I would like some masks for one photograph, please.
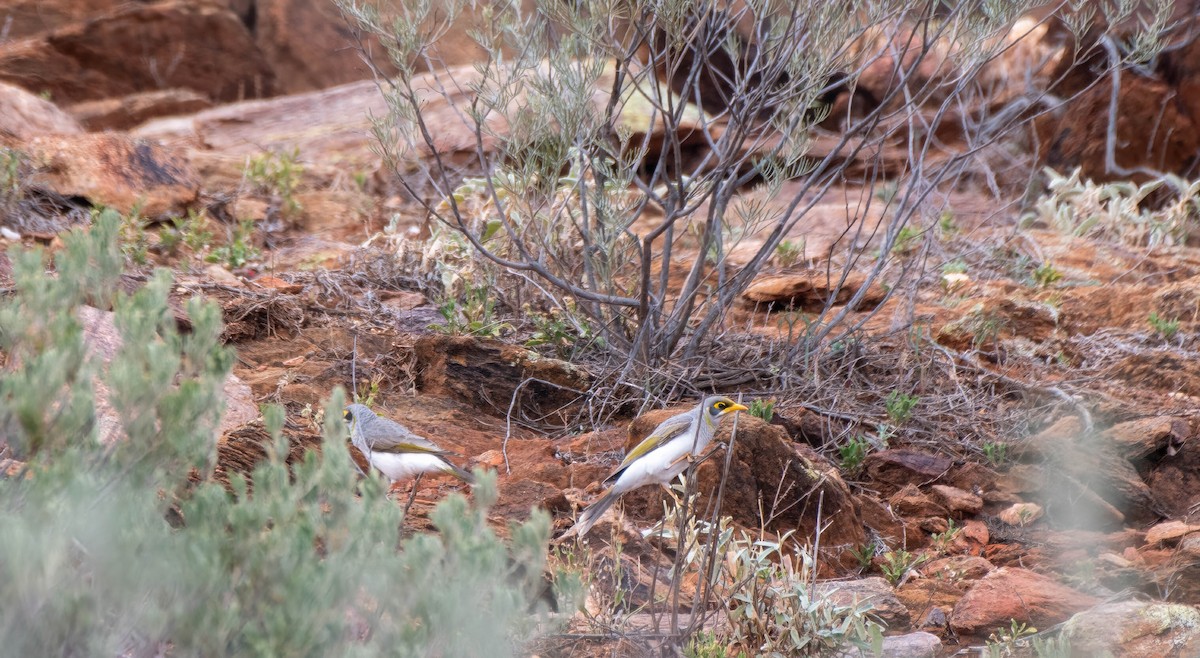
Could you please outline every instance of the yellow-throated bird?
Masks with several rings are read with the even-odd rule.
[[[627,455],[619,466],[603,483],[609,487],[600,498],[585,509],[575,524],[564,536],[585,535],[602,515],[623,493],[650,484],[667,484],[687,468],[691,460],[698,456],[710,442],[722,417],[733,412],[748,410],[744,406],[724,396],[710,396],[694,409],[665,420]]]
[[[349,424],[352,442],[363,454],[372,465],[377,468],[393,482],[429,473],[446,473],[454,475],[469,484],[474,484],[474,478],[470,473],[450,462],[446,457],[448,453],[427,439],[415,434],[399,423],[379,416],[363,404],[351,404],[345,408],[344,418]]]

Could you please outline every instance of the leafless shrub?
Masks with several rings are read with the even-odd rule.
[[[458,285],[485,286],[513,312],[530,302],[562,310],[624,360],[620,380],[642,382],[666,364],[702,371],[726,330],[727,313],[784,240],[802,230],[806,218],[837,187],[849,213],[844,232],[818,258],[835,284],[831,300],[778,355],[777,373],[794,368],[816,348],[842,341],[870,317],[859,308],[864,292],[875,281],[886,281],[892,295],[910,293],[925,264],[924,236],[943,208],[947,191],[972,178],[1000,195],[1000,167],[1026,162],[1003,145],[1050,103],[1047,59],[1032,57],[1030,84],[994,102],[995,88],[1008,77],[996,62],[1040,22],[1017,21],[1033,2],[936,3],[923,0],[862,0],[850,3],[801,3],[767,0],[726,3],[673,0],[538,0],[530,12],[517,3],[487,4],[470,35],[487,54],[469,73],[438,66],[436,43],[459,19],[462,3],[338,1],[354,26],[380,38],[400,76],[379,80],[391,110],[375,123],[384,160],[430,215],[433,236],[425,249],[425,265],[453,298]],[[1097,16],[1062,4],[1048,20],[1061,20],[1080,45],[1066,56],[1087,56],[1082,35],[1097,24]],[[1148,21],[1145,33],[1109,61],[1114,66],[1155,53],[1160,22]],[[814,126],[828,117],[828,103],[844,90],[852,99],[837,134],[814,133]],[[851,270],[867,271],[867,282],[844,305],[832,303]],[[1102,17],[1113,26],[1134,11],[1121,4]],[[865,74],[887,82],[861,94],[859,82]],[[471,143],[446,144],[449,128]]]

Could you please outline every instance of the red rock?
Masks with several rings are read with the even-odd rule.
[[[51,135],[36,137],[24,143],[22,147],[33,162],[38,163],[38,171],[29,183],[34,189],[45,189],[66,197],[83,197],[96,206],[103,205],[127,214],[137,207],[143,216],[153,218],[178,215],[196,202],[200,185],[199,180],[186,157],[175,150],[117,133],[72,135]]]
[[[963,579],[978,580],[995,569],[994,565],[986,559],[981,557],[968,555],[956,555],[931,561],[921,568],[922,573],[928,578]]]
[[[126,2],[101,15],[60,26],[53,31],[0,46],[0,78],[36,93],[48,92],[55,103],[69,104],[166,88],[190,88],[218,102],[271,95],[275,90],[275,78],[244,24],[230,9],[213,4],[177,0],[150,4]]]
[[[950,621],[952,629],[961,635],[985,636],[999,627],[1007,627],[1012,620],[1040,627],[1064,621],[1074,613],[1088,608],[1098,603],[1098,599],[1068,587],[1049,577],[1021,568],[999,568],[974,584],[955,606]]]
[[[582,394],[590,389],[590,378],[584,370],[568,362],[545,357],[519,346],[467,336],[434,335],[421,336],[413,346],[418,367],[417,386],[423,393],[451,397],[462,401],[477,409],[495,408],[505,414],[515,398],[515,411],[550,422],[569,423],[582,402]]]
[[[986,546],[990,540],[990,534],[986,524],[982,521],[976,519],[972,519],[966,521],[959,533],[959,537],[978,546]]]
[[[122,339],[114,323],[114,314],[86,306],[82,306],[77,310],[90,356],[106,366],[121,348]],[[258,406],[249,387],[237,375],[230,374],[226,380],[223,391],[224,411],[214,439],[257,418],[259,414]],[[100,442],[106,444],[118,442],[125,437],[120,417],[109,401],[110,391],[102,378],[96,378],[94,384],[98,430],[97,435]]]
[[[128,2],[126,0],[4,0],[5,36],[11,40],[17,40],[54,30],[64,25],[87,20],[88,18],[102,14]],[[227,0],[235,3],[252,1],[250,0]]]
[[[897,598],[908,608],[912,619],[925,621],[931,617],[947,616],[963,596],[972,581],[939,575],[934,577],[910,579],[899,587],[896,593]],[[931,614],[935,611],[942,614]]]
[[[1174,518],[1186,518],[1200,501],[1200,445],[1193,440],[1187,444],[1175,455],[1165,457],[1153,468],[1147,479],[1154,497],[1162,507],[1164,514]]]
[[[139,92],[122,97],[88,101],[70,106],[66,109],[82,126],[91,131],[122,130],[132,128],[154,118],[194,113],[212,107],[212,102],[205,94],[189,89],[165,89]]]
[[[743,297],[752,302],[762,304],[779,304],[802,309],[820,308],[830,301],[836,305],[846,304],[866,283],[866,275],[858,272],[852,272],[841,282],[841,271],[836,270],[831,274],[822,268],[803,272],[759,277],[752,282],[743,293]],[[860,299],[858,309],[867,310],[879,304],[886,297],[886,291],[878,281]]]
[[[527,479],[507,479],[500,484],[497,502],[489,511],[489,515],[507,522],[517,520],[526,520],[533,509],[538,508],[554,513],[566,513],[571,508],[560,489],[552,484]]]
[[[891,658],[935,658],[941,654],[942,642],[937,636],[930,633],[918,631],[901,635],[888,636],[883,639],[882,651],[881,655]]]
[[[288,282],[273,276],[267,275],[258,277],[249,282],[253,285],[273,290],[283,294],[294,294],[299,292],[303,289],[303,285]]]
[[[935,500],[950,511],[954,516],[971,515],[977,514],[982,510],[983,502],[979,496],[955,487],[935,484],[930,488]]]
[[[923,485],[942,477],[949,471],[953,464],[951,460],[945,457],[909,449],[891,449],[870,454],[864,461],[863,468],[868,478],[878,483],[885,483],[898,489],[907,484]]]
[[[371,70],[362,59],[352,30],[334,4],[307,0],[256,0],[254,10],[254,39],[277,79],[280,92],[289,94],[325,88],[372,77]],[[371,36],[364,36],[364,44],[385,76],[394,74],[394,70],[379,42]]]
[[[898,599],[893,589],[886,580],[880,577],[869,577],[855,580],[818,582],[815,587],[818,592],[828,594],[829,600],[836,605],[849,607],[858,604],[870,604],[872,608],[871,613],[880,619],[888,629],[905,629],[911,624],[909,611]]]
[[[1200,531],[1200,525],[1192,525],[1176,520],[1159,523],[1147,530],[1145,538],[1146,544],[1152,545],[1181,538],[1190,533]]]
[[[1120,85],[1115,125],[1115,164],[1129,170],[1141,168],[1182,174],[1200,147],[1200,131],[1183,98],[1166,82],[1142,76],[1132,71],[1124,70],[1120,74]],[[1110,76],[1105,75],[1092,86],[1062,105],[1056,112],[1044,115],[1035,122],[1045,164],[1063,172],[1081,166],[1083,177],[1103,181],[1132,179],[1140,183],[1150,179],[1142,170],[1125,173],[1107,170],[1105,152],[1109,128],[1109,109],[1113,86]],[[1159,126],[1157,131],[1145,131],[1147,125]]]
[[[1075,615],[1063,626],[1062,633],[1070,642],[1073,655],[1116,655],[1128,658],[1188,658],[1200,655],[1200,612],[1194,606],[1145,601],[1124,601],[1104,604]]]
[[[1031,503],[1017,503],[1001,511],[997,516],[1004,523],[1011,526],[1026,526],[1040,519],[1043,514],[1043,508],[1037,504]]]
[[[887,505],[867,494],[858,494],[856,499],[863,522],[869,528],[876,533],[888,548],[895,549],[915,550],[928,544],[929,536],[919,528],[917,521],[900,516]]]
[[[969,461],[959,464],[955,464],[947,475],[942,479],[943,483],[980,496],[986,496],[997,488],[997,480],[1002,476],[994,470],[977,462]]]
[[[902,516],[923,518],[930,517],[937,517],[943,521],[948,512],[946,508],[935,502],[933,498],[923,493],[915,485],[907,484],[889,499],[889,503],[893,510]]]
[[[0,141],[17,143],[39,135],[54,134],[77,134],[83,132],[78,123],[52,103],[17,86],[0,83]]]
[[[745,527],[766,527],[772,531],[795,530],[798,537],[813,538],[820,518],[822,553],[846,568],[856,563],[849,552],[867,542],[862,520],[849,487],[841,477],[839,469],[806,446],[792,443],[782,428],[742,413],[738,419],[737,437],[726,484],[721,512]],[[656,519],[662,515],[663,494],[660,487],[644,487],[623,496],[626,511],[637,518]],[[723,452],[703,463],[696,472],[702,502],[718,490],[724,463]],[[647,435],[661,421],[676,413],[680,409],[661,409],[644,414],[630,424],[627,450]],[[713,442],[728,445],[733,423],[724,421]]]
[[[1152,417],[1121,423],[1112,427],[1103,434],[1114,443],[1122,456],[1131,460],[1143,459],[1156,452],[1165,451],[1168,456],[1175,454],[1191,435],[1188,419],[1179,417]]]

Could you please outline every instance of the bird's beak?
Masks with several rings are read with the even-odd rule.
[[[732,413],[740,411],[749,411],[748,407],[738,403],[735,403],[726,409],[726,413]]]

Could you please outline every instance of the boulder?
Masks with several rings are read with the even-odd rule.
[[[974,584],[954,607],[950,620],[951,628],[960,635],[985,636],[999,627],[1007,627],[1012,620],[1040,627],[1064,621],[1076,612],[1086,609],[1099,602],[1096,598],[1073,589],[1049,577],[1022,568],[1001,568],[993,571]]]
[[[827,595],[830,601],[838,606],[852,607],[856,605],[867,604],[871,606],[870,614],[878,618],[888,629],[895,630],[908,628],[911,622],[909,611],[897,597],[895,592],[885,579],[878,577],[869,577],[856,580],[820,582],[816,584],[816,592]]]
[[[870,494],[861,493],[854,496],[864,524],[886,547],[893,549],[915,550],[926,545],[929,540],[929,535],[921,530],[917,521],[900,515],[888,505],[880,501]]]
[[[941,640],[935,635],[921,631],[902,635],[890,636],[884,638],[881,655],[891,658],[935,658],[940,655],[942,644]]]
[[[21,145],[38,170],[29,183],[31,188],[47,190],[62,196],[84,198],[93,205],[110,207],[126,214],[137,208],[143,216],[154,218],[180,215],[197,201],[200,183],[187,158],[173,149],[118,133],[98,133],[77,135],[48,135],[33,138]]]
[[[0,83],[0,142],[15,144],[39,135],[54,134],[76,134],[82,132],[80,125],[68,114],[59,109],[56,105],[21,88],[10,84]]]
[[[1047,516],[1071,526],[1082,527],[1119,523],[1127,519],[1145,521],[1158,518],[1158,506],[1152,491],[1132,464],[1125,458],[1107,435],[1086,431],[1076,416],[1066,416],[1029,439],[1028,445],[1037,449],[1047,460],[1056,475],[1044,481],[1041,493]]]
[[[81,306],[78,312],[89,357],[100,363],[103,371],[121,348],[122,339],[114,323],[115,314],[88,306]],[[257,418],[259,414],[257,405],[250,389],[241,379],[231,373],[225,381],[223,392],[225,407],[214,441],[220,436]],[[97,378],[94,383],[99,441],[104,444],[111,444],[122,440],[124,433],[119,415],[109,402],[110,392],[102,378]]]
[[[1154,178],[1153,170],[1184,175],[1200,148],[1200,132],[1186,100],[1166,82],[1125,69],[1120,72],[1115,125],[1114,164],[1131,172],[1110,171],[1106,165],[1106,146],[1109,129],[1110,101],[1113,91],[1113,80],[1107,75],[1051,113],[1043,114],[1035,123],[1045,164],[1062,172],[1081,167],[1083,177],[1101,181],[1132,179],[1140,183]],[[1147,131],[1145,126],[1157,126],[1156,130]]]
[[[99,15],[59,26],[54,30],[0,45],[0,79],[38,93],[48,93],[55,103],[67,104],[112,97],[121,97],[137,92],[170,88],[190,88],[213,100],[223,102],[274,94],[275,78],[247,28],[230,8],[208,3],[174,0],[154,3],[123,3]]]
[[[493,411],[505,418],[510,410],[519,417],[538,418],[543,423],[554,422],[564,426],[571,424],[587,391],[591,388],[589,376],[584,370],[570,363],[542,356],[525,348],[497,341],[465,336],[430,334],[418,338],[413,349],[418,368],[417,387],[422,393],[447,396],[464,402],[477,409]]]
[[[1176,520],[1160,522],[1146,531],[1145,540],[1146,544],[1154,544],[1177,540],[1191,533],[1200,532],[1200,525],[1195,525]]]
[[[1061,631],[1069,639],[1074,655],[1097,655],[1108,654],[1130,658],[1182,658],[1200,655],[1200,613],[1195,606],[1146,601],[1125,601],[1103,604],[1075,615],[1068,620]]]
[[[804,542],[814,539],[819,519],[821,529],[820,546],[823,555],[834,557],[844,567],[855,563],[848,551],[865,543],[866,537],[861,516],[848,486],[841,477],[839,469],[806,446],[792,443],[782,429],[747,414],[740,414],[721,511],[742,526],[752,528],[764,527],[775,532],[794,530],[799,541]],[[659,487],[644,487],[624,495],[626,512],[646,519],[661,518],[664,494]],[[726,456],[720,451],[700,465],[696,473],[701,507],[716,497]],[[634,420],[630,425],[626,453],[663,421],[685,409],[679,408],[652,411]],[[726,419],[719,429],[713,444],[729,445],[733,423]]]
[[[921,572],[928,578],[959,579],[967,579],[976,580],[982,578],[995,569],[994,565],[985,558],[971,555],[957,555],[934,560],[921,567]]]
[[[946,485],[935,484],[930,489],[934,499],[949,511],[953,516],[960,518],[965,515],[974,515],[981,512],[983,505],[983,501],[979,496],[959,488]]]
[[[1021,527],[1029,525],[1035,522],[1043,516],[1044,512],[1042,507],[1034,503],[1016,503],[997,513],[997,518],[1002,522],[1010,526],[1014,526]]]
[[[946,475],[954,464],[949,458],[912,449],[891,449],[869,454],[863,463],[864,471],[869,480],[888,486],[892,492],[909,484],[921,486],[936,480]]]
[[[206,95],[190,89],[168,89],[139,92],[122,97],[88,101],[70,106],[67,110],[88,131],[125,130],[137,126],[151,119],[167,116],[190,114],[212,107],[212,103]]]
[[[920,491],[914,484],[907,484],[889,499],[890,506],[899,514],[906,517],[916,517],[921,518],[934,517],[943,518],[947,516],[948,512],[947,508],[935,502],[933,498]]]
[[[1150,417],[1124,422],[1113,426],[1104,432],[1104,437],[1110,441],[1122,457],[1129,460],[1141,460],[1161,451],[1167,456],[1175,455],[1191,435],[1188,419],[1181,417]]]
[[[371,69],[362,59],[351,27],[333,2],[313,2],[309,0],[257,0],[254,4],[254,40],[275,76],[280,93],[291,94],[325,88],[372,77]],[[364,36],[364,44],[384,75],[391,75],[395,72],[384,50],[373,37]]]
[[[810,269],[802,272],[759,277],[749,285],[743,293],[744,299],[757,304],[781,305],[804,310],[819,310],[826,304],[844,305],[866,285],[866,275],[859,272],[849,272],[843,282],[841,270]],[[886,295],[886,289],[877,281],[863,293],[857,308],[861,310],[869,310],[882,302]]]

